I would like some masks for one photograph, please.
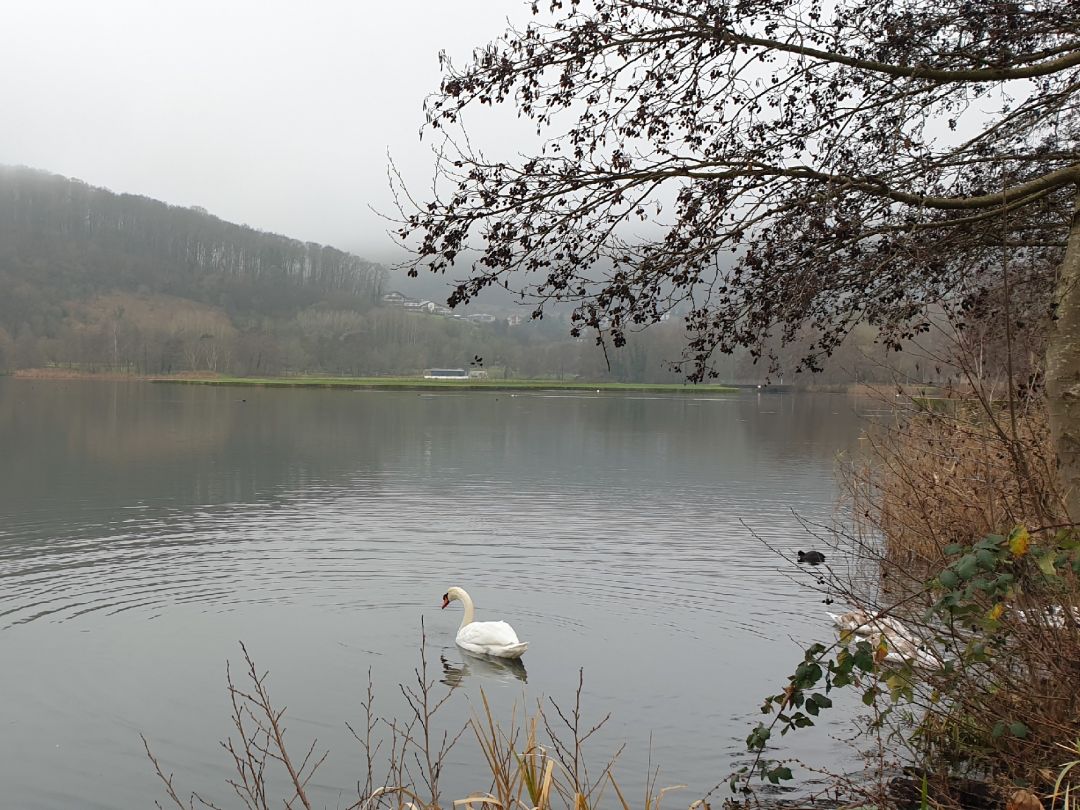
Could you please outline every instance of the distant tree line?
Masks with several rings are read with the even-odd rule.
[[[117,371],[150,374],[205,371],[245,375],[313,373],[357,375],[415,374],[429,367],[460,367],[479,354],[490,376],[607,379],[625,381],[678,382],[683,376],[667,363],[679,357],[685,338],[685,327],[678,319],[627,337],[626,346],[606,354],[591,338],[570,338],[567,320],[557,313],[515,326],[500,318],[490,325],[378,306],[387,278],[383,268],[346,252],[225,222],[201,210],[171,206],[143,197],[117,194],[76,181],[24,168],[0,167],[0,371],[55,365],[90,371]],[[881,364],[874,330],[865,328],[815,382],[886,379],[894,372]],[[742,351],[721,361],[724,379],[750,381],[762,379],[763,371]]]
[[[128,352],[128,365],[137,362],[145,372],[182,368],[201,353],[180,346],[194,329],[196,341],[223,337],[221,318],[231,324],[232,338],[253,330],[257,334],[291,319],[304,308],[326,304],[362,313],[374,306],[384,282],[384,268],[336,248],[305,242],[222,221],[202,210],[172,206],[144,197],[115,193],[74,180],[20,167],[0,167],[0,358],[5,366],[93,360],[102,366],[119,362],[122,338],[132,342],[136,331],[144,339],[136,358]],[[200,331],[190,307],[179,307],[179,313],[160,323],[162,300],[149,301],[147,296],[165,296],[203,305],[199,319],[215,321],[214,329]],[[97,311],[109,303],[110,312]]]

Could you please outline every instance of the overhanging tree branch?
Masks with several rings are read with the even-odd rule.
[[[765,0],[736,4],[715,0],[580,0],[523,29],[511,29],[462,69],[448,67],[441,91],[431,101],[432,128],[445,128],[470,104],[512,104],[548,138],[537,155],[490,160],[469,148],[446,151],[437,171],[441,199],[402,211],[398,236],[416,250],[410,268],[444,272],[469,257],[470,274],[450,298],[460,304],[494,283],[540,300],[572,302],[572,330],[597,330],[618,344],[623,330],[654,322],[676,302],[696,302],[682,313],[688,329],[686,361],[692,378],[708,376],[713,353],[754,346],[776,330],[788,337],[811,325],[821,333],[810,354],[830,353],[853,323],[869,319],[889,344],[901,339],[929,307],[950,306],[970,313],[991,305],[1001,258],[995,247],[1008,240],[1029,277],[1044,279],[1029,307],[1047,306],[1080,177],[1080,33],[1070,10],[1006,2],[975,10],[958,0],[844,0],[828,5],[809,0]]]

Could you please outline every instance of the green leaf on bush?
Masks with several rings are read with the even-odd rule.
[[[886,683],[890,693],[891,700],[895,703],[902,699],[906,699],[910,701],[914,701],[914,685],[907,673],[897,672],[887,678]]]
[[[758,751],[763,749],[771,735],[770,729],[759,723],[747,738],[747,746],[750,751]]]
[[[766,778],[773,784],[777,784],[782,780],[790,780],[794,778],[791,769],[786,766],[779,766],[766,772]]]
[[[1061,549],[1072,550],[1080,548],[1080,536],[1074,531],[1061,531],[1056,538],[1056,543]]]
[[[871,672],[874,667],[874,655],[867,642],[859,642],[857,646],[857,650],[853,657],[855,667],[864,672]]]
[[[1005,536],[998,534],[990,534],[985,537],[976,544],[976,548],[983,548],[991,550],[995,550],[1000,548],[1006,539]]]
[[[1017,721],[1010,724],[1009,727],[1009,731],[1014,737],[1023,738],[1027,737],[1029,730],[1027,726],[1022,722]]]
[[[959,582],[959,578],[957,574],[950,569],[945,569],[939,575],[939,580],[942,586],[947,589],[953,589]]]
[[[813,687],[822,676],[822,668],[816,663],[803,661],[796,669],[792,682],[796,685],[802,687]]]
[[[973,554],[968,554],[963,557],[956,563],[955,570],[956,574],[963,580],[969,580],[973,578],[977,572],[978,568],[978,558]]]

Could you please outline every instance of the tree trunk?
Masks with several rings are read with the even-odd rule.
[[[1058,303],[1057,318],[1050,333],[1046,353],[1046,383],[1049,423],[1059,466],[1058,473],[1070,521],[1080,522],[1080,193],[1074,200],[1073,214],[1065,256],[1060,269],[1056,299]]]

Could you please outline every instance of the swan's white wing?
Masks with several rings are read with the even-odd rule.
[[[827,613],[832,619],[835,626],[840,630],[844,632],[864,635],[870,630],[863,621],[864,617],[861,613],[855,612],[851,612],[843,614]]]
[[[520,643],[517,635],[511,626],[503,621],[489,621],[485,622],[473,622],[461,628],[458,632],[456,638],[457,643],[468,648],[473,647],[482,648],[512,646]]]
[[[893,634],[911,641],[916,641],[916,637],[912,634],[904,624],[897,619],[888,616],[884,616],[874,621],[876,626],[887,634]]]

